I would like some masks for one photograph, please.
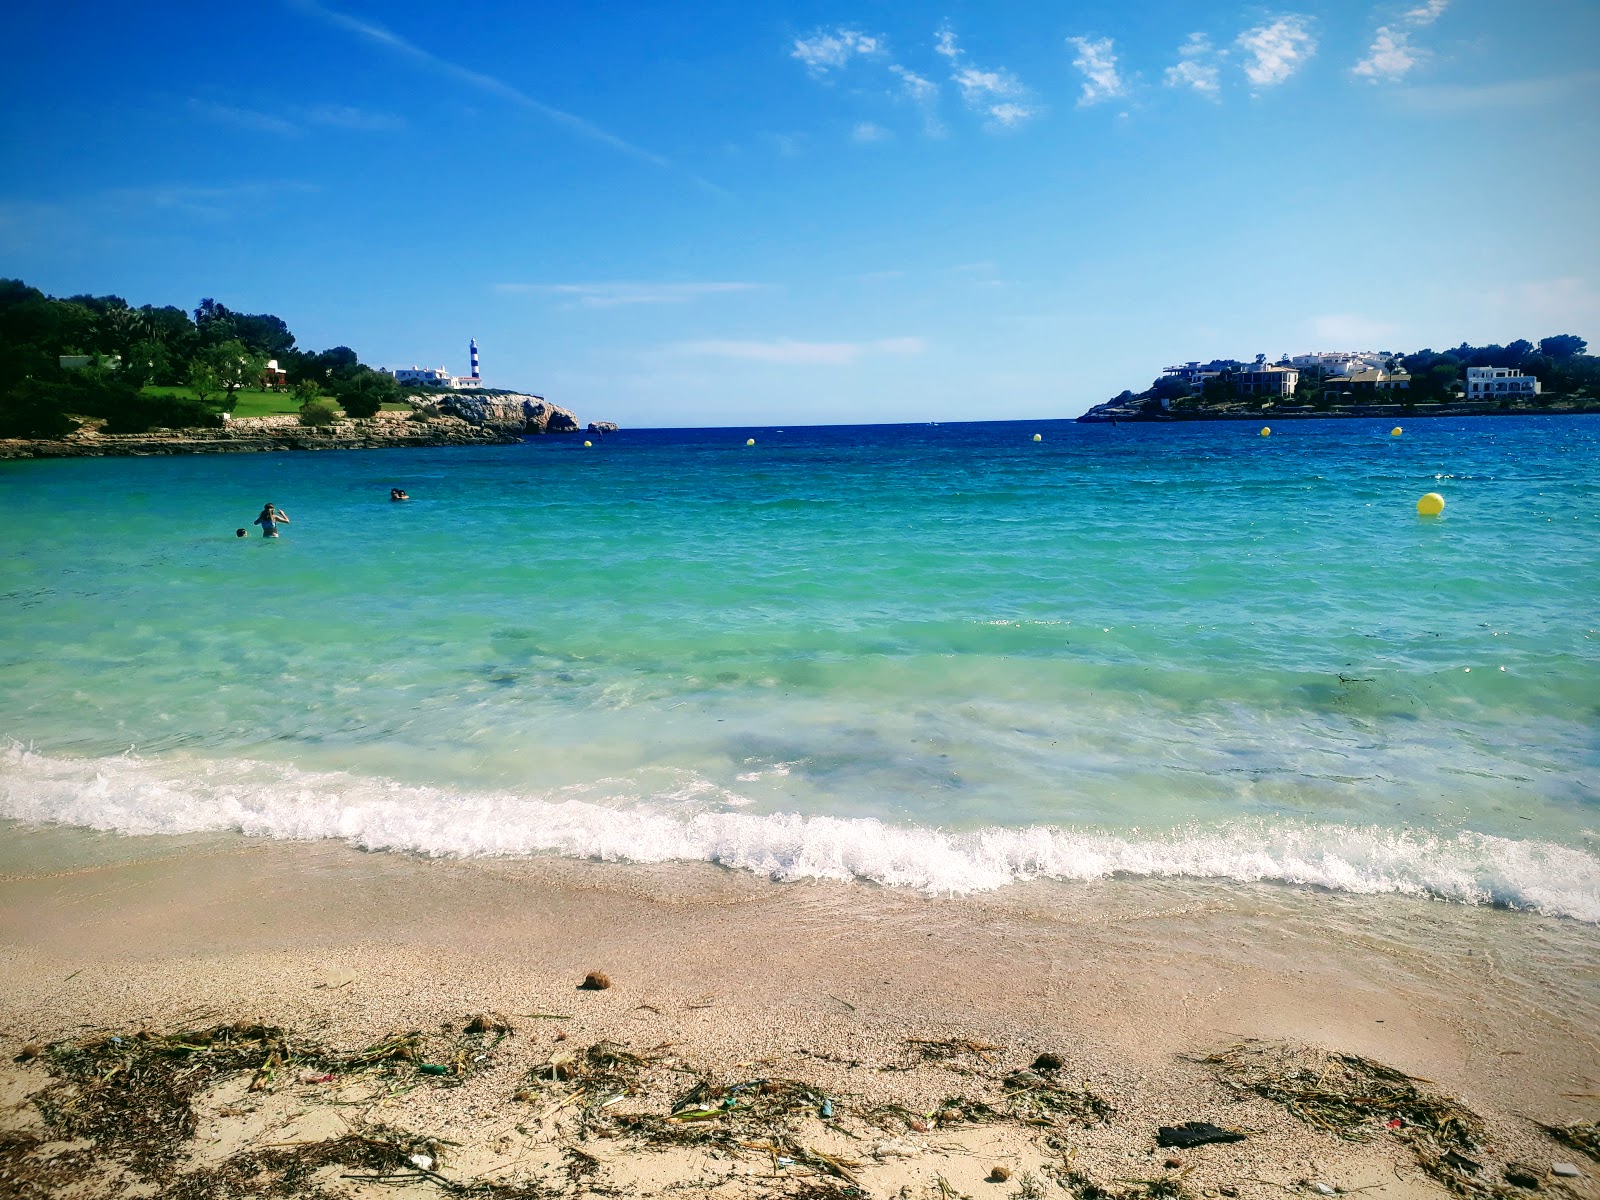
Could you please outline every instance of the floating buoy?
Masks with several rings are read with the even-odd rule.
[[[1270,427],[1263,426],[1260,431],[1259,436],[1263,437],[1267,437],[1271,435]]]
[[[1441,514],[1445,506],[1445,500],[1443,496],[1434,492],[1430,492],[1421,497],[1418,501],[1416,507],[1419,515],[1428,516],[1436,516]]]
[[[593,443],[589,440],[585,440],[583,444],[587,448],[592,447]]]
[[[1038,433],[1035,433],[1032,438],[1032,441],[1036,443],[1042,442],[1042,435]]]
[[[755,446],[755,438],[749,438],[746,442],[746,446]]]
[[[1391,431],[1390,437],[1398,437],[1402,435],[1402,427],[1396,426]]]

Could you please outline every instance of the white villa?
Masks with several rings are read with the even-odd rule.
[[[1473,367],[1467,369],[1466,397],[1470,399],[1526,397],[1540,394],[1541,386],[1537,378],[1509,368]]]

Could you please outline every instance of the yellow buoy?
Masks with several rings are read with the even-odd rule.
[[[592,447],[593,444],[592,441],[586,440],[583,443],[586,448],[588,447]]]
[[[1402,435],[1402,428],[1397,426],[1392,429],[1390,437],[1398,437]]]
[[[1441,514],[1445,506],[1445,499],[1438,493],[1430,492],[1421,497],[1417,503],[1417,513],[1424,516],[1436,516]]]
[[[1032,441],[1036,443],[1042,442],[1042,435],[1038,433],[1035,433],[1032,438]]]
[[[755,438],[748,438],[746,444],[748,446],[755,446]]]
[[[1267,437],[1271,435],[1270,427],[1263,426],[1260,431],[1259,436],[1263,437]]]

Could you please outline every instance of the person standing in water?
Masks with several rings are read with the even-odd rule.
[[[261,513],[253,523],[262,526],[262,537],[279,537],[276,526],[280,523],[291,523],[286,514],[269,502],[264,507]]]

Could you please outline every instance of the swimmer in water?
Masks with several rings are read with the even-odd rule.
[[[262,537],[278,537],[277,524],[282,523],[291,523],[286,514],[269,502],[264,507],[261,513],[253,523],[262,526]]]
[[[402,501],[409,500],[409,496],[403,489],[395,488],[391,488],[390,499],[393,501]]]
[[[238,528],[236,531],[236,537],[241,538],[246,537],[247,533],[246,529],[242,528]]]

